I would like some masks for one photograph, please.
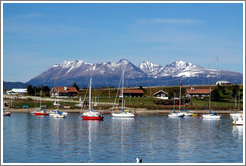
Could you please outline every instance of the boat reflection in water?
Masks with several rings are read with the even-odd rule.
[[[126,158],[127,155],[125,154],[129,153],[128,149],[131,144],[129,141],[132,138],[129,138],[130,132],[132,132],[132,124],[134,123],[134,119],[136,118],[126,118],[112,117],[112,123],[114,130],[114,132],[118,131],[120,133],[120,137],[118,141],[119,141],[118,144],[119,145],[118,148],[120,148],[121,155],[119,163],[120,162],[124,162],[122,161],[131,160]]]
[[[98,136],[97,136],[99,133],[99,126],[102,121],[98,120],[90,121],[92,120],[86,120],[88,121],[84,121],[85,125],[87,125],[88,131],[88,163],[93,162],[95,159],[92,157],[97,155],[93,155],[95,154],[93,153],[97,151],[97,144],[94,144],[98,141],[96,140],[101,138]]]
[[[244,129],[243,125],[233,125],[233,129],[232,130],[233,136],[237,137],[242,138]]]

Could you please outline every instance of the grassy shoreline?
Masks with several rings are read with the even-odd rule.
[[[137,114],[142,114],[140,115],[149,114],[167,114],[173,112],[173,110],[152,110],[137,108],[131,108],[131,111],[136,113]],[[18,113],[28,113],[35,110],[39,110],[39,108],[33,108],[29,109],[19,108],[18,109],[14,108],[7,108],[8,111]],[[70,113],[77,113],[84,112],[80,109],[60,109],[60,111],[64,111]],[[96,110],[105,114],[109,114],[113,112],[119,112],[122,110],[117,110],[107,109],[103,110],[104,109],[100,110]],[[204,114],[209,113],[209,110],[189,110],[192,112],[198,114]],[[222,114],[228,114],[233,113],[236,111],[226,110],[220,110],[215,112]],[[54,110],[56,109],[45,109],[48,111]],[[175,111],[180,111],[176,109]],[[214,112],[213,109],[212,112]],[[86,111],[85,109],[84,111]]]

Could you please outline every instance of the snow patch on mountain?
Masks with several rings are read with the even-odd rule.
[[[103,83],[103,79],[111,79],[120,78],[123,70],[125,71],[125,78],[135,80],[141,79],[144,83],[148,79],[162,79],[162,77],[172,77],[176,80],[178,77],[191,78],[206,78],[217,77],[217,71],[221,77],[235,78],[241,78],[242,74],[241,73],[212,69],[208,69],[194,65],[181,60],[172,63],[164,66],[152,63],[147,61],[143,61],[138,67],[136,66],[126,59],[122,59],[117,62],[106,62],[98,63],[94,64],[85,62],[81,60],[69,61],[65,61],[60,64],[53,65],[52,67],[30,80],[29,83],[35,82],[40,84],[49,83],[55,84],[63,81],[68,82],[73,82],[91,77],[95,77]]]

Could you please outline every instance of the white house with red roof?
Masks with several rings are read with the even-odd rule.
[[[202,89],[198,88],[200,89],[196,89],[192,87],[190,88],[192,89],[187,89],[186,92],[186,96],[189,97],[209,97],[210,93],[213,89],[203,89],[205,88]]]
[[[76,97],[78,92],[78,90],[74,87],[53,87],[50,93],[51,97]]]

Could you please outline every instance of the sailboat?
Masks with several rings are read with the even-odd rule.
[[[243,120],[243,116],[241,114],[241,116],[234,120],[233,123],[235,125],[243,125],[244,124]]]
[[[211,86],[210,88],[209,103],[209,114],[204,114],[201,116],[205,119],[209,119],[213,120],[216,119],[214,120],[218,119],[221,119],[221,115],[219,115],[215,112],[211,112],[210,108],[211,102]]]
[[[7,111],[4,107],[3,109],[3,115],[6,116],[10,116],[11,114],[11,112]]]
[[[66,117],[68,113],[67,112],[63,112],[59,111],[59,107],[60,105],[59,101],[57,102],[55,100],[55,103],[58,103],[57,105],[53,104],[58,107],[56,108],[58,109],[49,112],[49,114],[51,117],[60,118],[65,118]],[[58,94],[59,94],[59,90],[58,89]],[[58,101],[59,99],[59,95],[58,96]]]
[[[235,113],[231,113],[230,115],[234,121],[238,120],[242,115],[243,117],[243,113],[236,110],[236,104],[237,104],[236,100],[237,96],[235,94]],[[240,102],[240,92],[239,90],[239,95],[238,106],[238,110],[240,110],[240,104],[239,106]]]
[[[90,82],[89,93],[89,109],[88,111],[81,114],[81,115],[84,120],[103,120],[103,118],[104,118],[102,113],[98,112],[95,111],[91,109],[91,92],[92,78],[90,78]]]
[[[34,115],[43,115],[44,116],[49,115],[46,111],[45,109],[42,109],[41,104],[41,97],[42,91],[41,89],[40,96],[40,110],[38,111],[34,111]]]
[[[175,109],[175,95],[174,97],[174,101],[173,105],[174,107],[174,111],[172,113],[168,114],[168,117],[184,117],[184,114],[180,112],[176,112]],[[180,107],[180,101],[179,103],[179,109]]]
[[[122,88],[121,92],[122,94],[122,112],[120,113],[114,113],[110,114],[114,117],[127,118],[134,118],[135,116],[135,114],[131,113],[130,110],[124,108],[124,71],[123,69],[122,76]]]

